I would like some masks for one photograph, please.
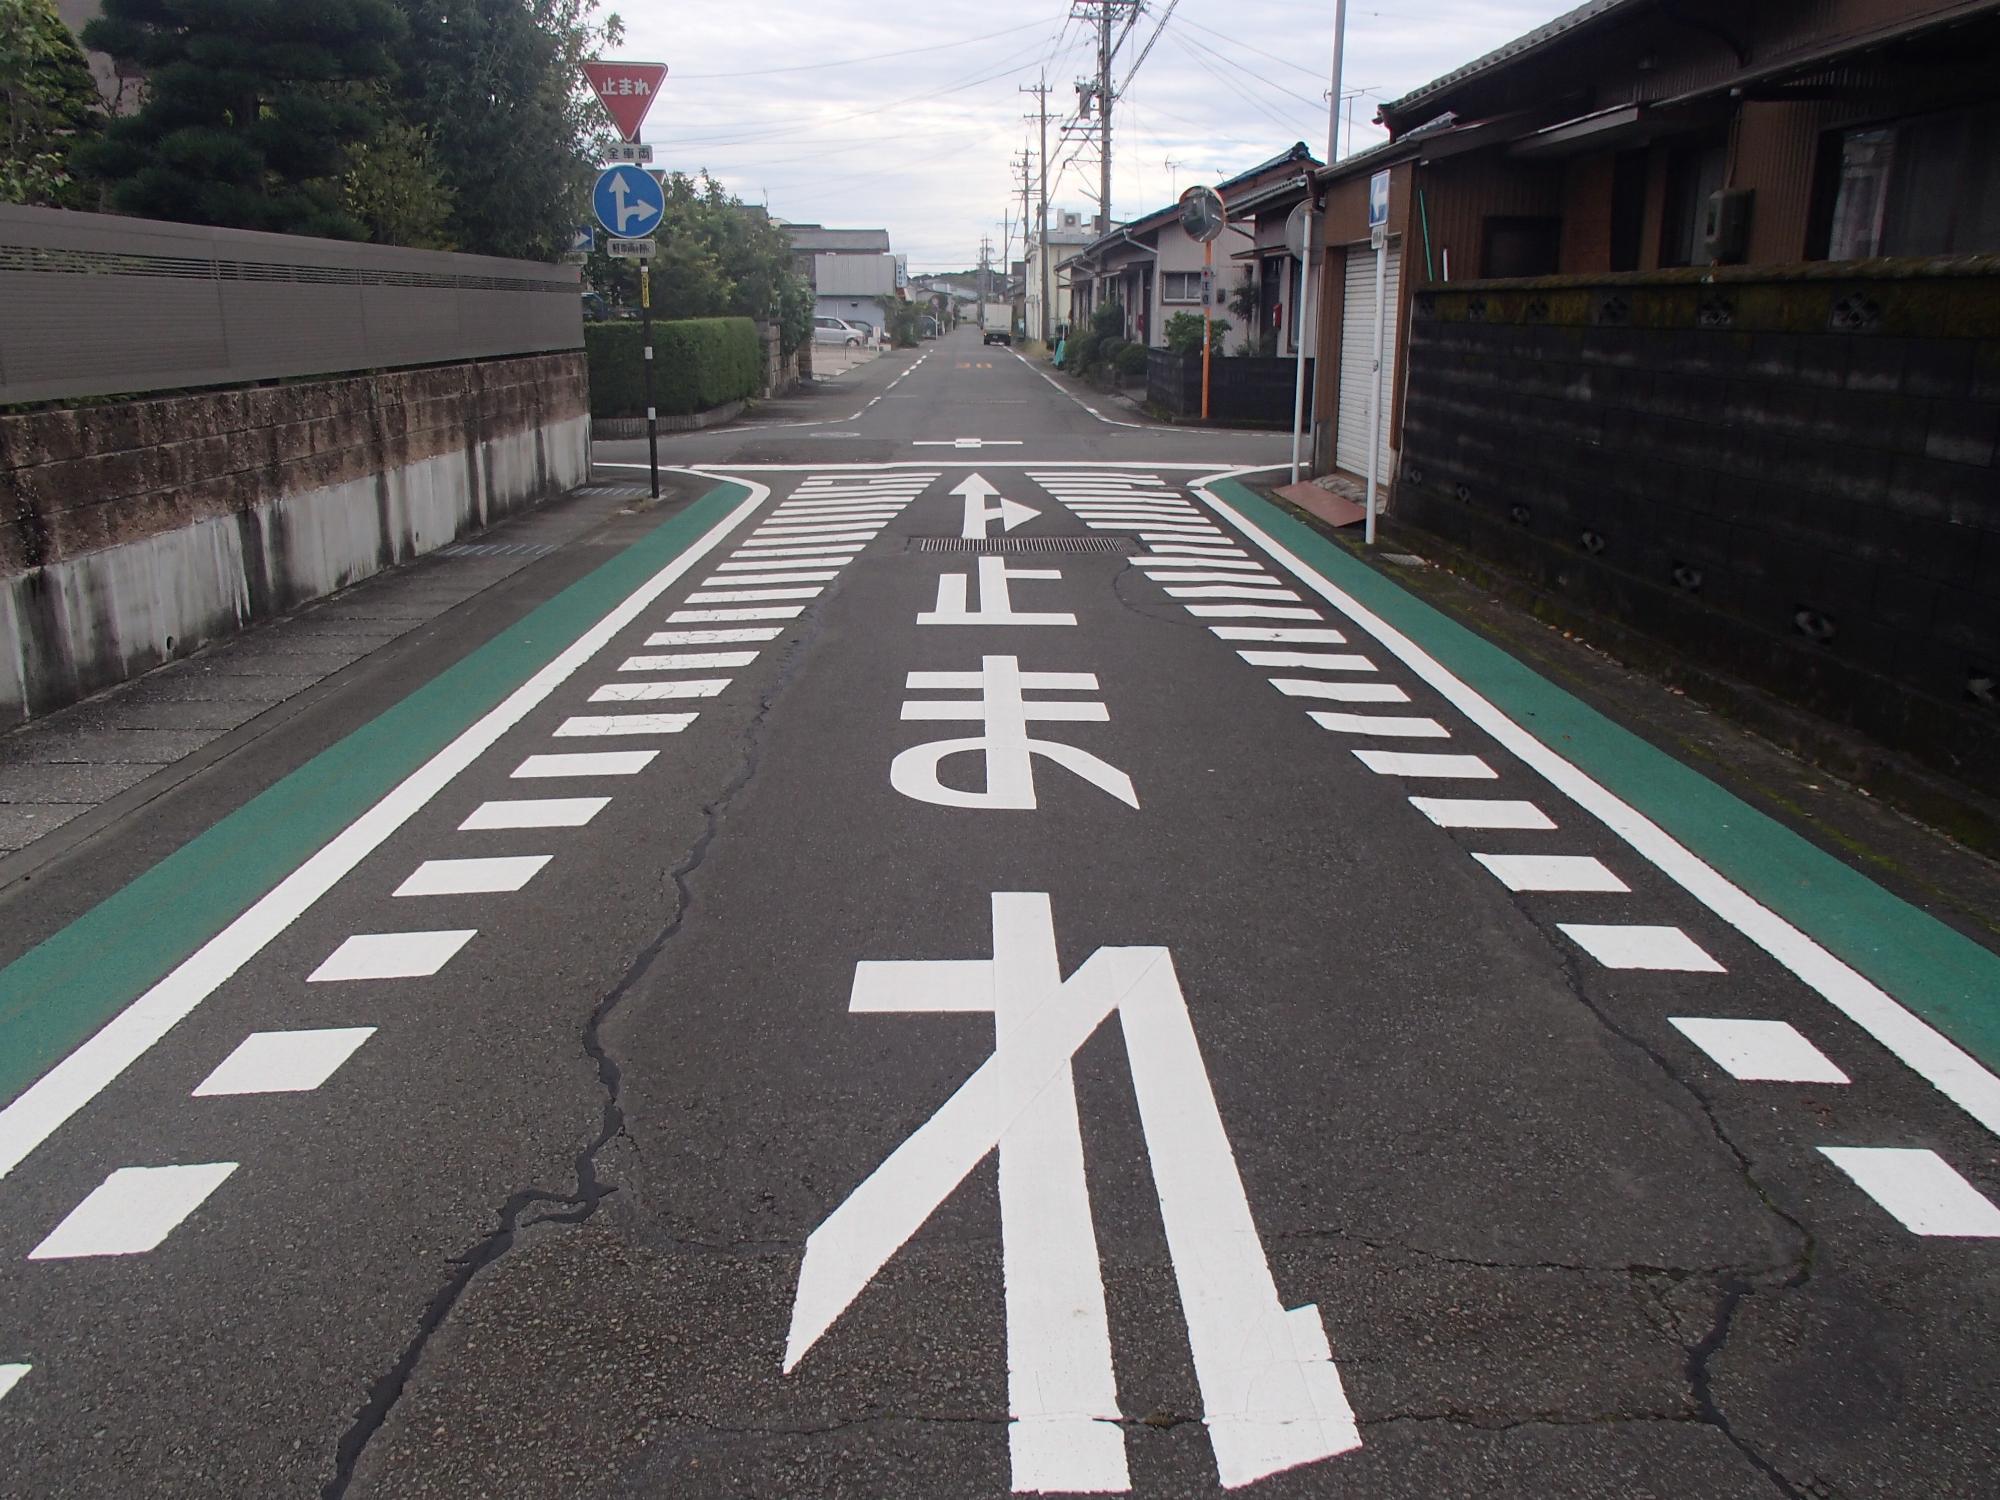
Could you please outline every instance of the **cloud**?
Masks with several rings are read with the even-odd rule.
[[[735,193],[787,220],[886,229],[916,271],[974,264],[984,235],[1000,254],[1003,216],[1020,217],[1021,189],[1010,159],[1035,148],[1032,95],[1018,91],[1044,75],[1050,83],[1052,204],[1094,213],[1098,178],[1095,143],[1057,128],[1076,114],[1075,82],[1094,69],[1094,37],[1063,0],[996,8],[986,0],[938,0],[918,9],[858,0],[710,5],[624,0],[627,38],[618,55],[669,63],[670,77],[644,128],[658,167],[709,171]],[[1164,205],[1177,188],[1231,174],[1303,141],[1325,152],[1332,7],[1285,0],[1182,0],[1113,113],[1113,214],[1124,220]],[[1380,99],[1397,97],[1567,10],[1556,0],[1423,0],[1376,12],[1361,0],[1349,8],[1345,88],[1354,90],[1352,146],[1362,149],[1383,137],[1369,122]],[[1112,68],[1121,82],[1155,30],[1166,0],[1150,0]],[[1011,229],[1011,253],[1020,255],[1019,224]]]

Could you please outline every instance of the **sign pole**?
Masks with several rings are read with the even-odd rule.
[[[1371,546],[1375,543],[1376,523],[1378,508],[1378,474],[1382,420],[1383,360],[1386,313],[1384,306],[1386,283],[1386,232],[1378,229],[1375,250],[1375,298],[1370,409],[1370,432],[1366,499],[1365,544]]]
[[[1300,483],[1302,439],[1305,421],[1307,351],[1310,328],[1309,315],[1314,311],[1310,297],[1313,263],[1315,204],[1309,193],[1302,206],[1308,211],[1303,221],[1303,239],[1300,245],[1300,273],[1298,303],[1294,313],[1296,349],[1295,374],[1295,404],[1291,454],[1290,483]]]
[[[644,397],[646,405],[651,497],[658,500],[660,493],[657,418],[654,385],[654,352],[652,340],[652,316],[650,296],[650,262],[642,260],[640,267],[641,289]]]
[[[1201,416],[1203,421],[1208,421],[1210,414],[1211,340],[1211,322],[1209,304],[1212,285],[1212,266],[1213,240],[1204,240],[1203,307],[1202,315],[1203,323],[1202,382]]]

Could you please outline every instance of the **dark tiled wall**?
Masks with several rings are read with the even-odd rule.
[[[2000,266],[1879,264],[1848,280],[1823,267],[1787,276],[1746,272],[1474,284],[1420,293],[1413,315],[1402,468],[1394,502],[1399,515],[1580,606],[1662,639],[1697,664],[1726,671],[1991,791],[2000,782]]]

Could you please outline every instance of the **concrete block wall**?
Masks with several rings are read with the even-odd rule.
[[[249,389],[217,391],[0,416],[0,723],[46,712],[242,628],[414,557],[588,479],[588,401],[580,352],[488,360]]]
[[[1398,515],[1562,600],[1660,640],[1692,663],[1721,670],[1991,793],[2000,787],[2000,257],[1942,262],[1883,262],[1459,284],[1420,292],[1413,311]]]

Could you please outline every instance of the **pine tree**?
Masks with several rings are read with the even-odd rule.
[[[89,205],[89,192],[69,175],[65,161],[76,144],[94,137],[101,126],[101,104],[85,58],[49,0],[0,0],[0,201],[79,209]]]
[[[349,146],[369,140],[382,121],[378,92],[366,85],[392,76],[405,23],[392,0],[104,0],[104,14],[83,31],[86,44],[146,73],[145,101],[138,114],[111,122],[104,139],[77,152],[78,166],[109,183],[111,205],[124,212],[180,221],[345,238],[362,238],[365,228],[342,207],[339,180]]]

